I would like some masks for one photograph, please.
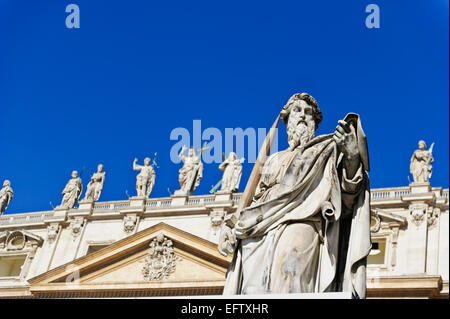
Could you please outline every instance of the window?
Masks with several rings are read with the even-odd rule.
[[[367,262],[368,265],[379,266],[383,266],[385,265],[386,245],[386,240],[385,240],[378,239],[373,241],[372,245],[372,249],[368,257]]]
[[[26,259],[26,255],[22,255],[18,256],[0,256],[0,277],[19,277]]]

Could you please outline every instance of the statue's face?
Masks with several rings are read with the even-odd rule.
[[[313,112],[313,107],[309,105],[306,101],[302,100],[296,100],[292,106],[289,114],[287,126],[288,140],[291,149],[295,148],[296,146],[304,144],[314,137],[315,129],[315,124]]]
[[[99,164],[98,167],[98,172],[103,172],[104,168],[105,167],[101,164]]]
[[[191,157],[193,157],[195,155],[194,150],[195,149],[190,148],[188,152],[188,156]]]
[[[73,171],[72,173],[72,177],[75,178],[79,177],[78,176],[78,172],[77,171]]]
[[[4,187],[10,186],[10,181],[9,180],[5,180],[3,184],[3,188]]]
[[[233,151],[232,153],[231,151],[230,156],[232,160],[236,160],[237,156]]]
[[[144,164],[145,166],[149,166],[151,161],[150,158],[145,158],[144,160]]]
[[[425,150],[426,146],[425,142],[423,141],[419,141],[418,145],[420,150]]]

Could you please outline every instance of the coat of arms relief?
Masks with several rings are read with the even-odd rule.
[[[173,246],[173,242],[162,234],[158,234],[150,243],[150,248],[147,256],[145,259],[143,268],[142,273],[145,279],[149,281],[160,281],[165,279],[175,271],[176,266],[176,262],[182,258],[175,254]]]

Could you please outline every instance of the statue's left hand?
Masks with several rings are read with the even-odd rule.
[[[352,159],[359,155],[356,132],[354,127],[348,123],[342,120],[338,120],[339,125],[336,127],[336,131],[334,132],[333,139],[336,141],[338,148],[347,158]]]

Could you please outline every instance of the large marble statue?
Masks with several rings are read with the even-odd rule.
[[[104,165],[100,164],[99,163],[97,172],[92,175],[91,178],[90,182],[88,183],[86,192],[82,202],[93,202],[98,201],[99,198],[102,192],[103,187],[105,179]]]
[[[0,216],[1,216],[8,206],[13,197],[14,193],[9,180],[5,180],[3,184],[3,188],[0,191]]]
[[[202,178],[203,170],[203,165],[201,161],[201,156],[197,156],[194,148],[190,148],[188,152],[188,156],[185,156],[184,153],[186,149],[186,146],[184,146],[179,154],[179,157],[184,163],[183,167],[179,171],[179,181],[181,189],[175,192],[178,194],[184,194],[188,195],[192,194],[197,186],[199,185]]]
[[[222,177],[221,190],[225,191],[236,192],[238,191],[239,186],[242,174],[242,160],[239,160],[234,152],[230,152],[229,156],[224,162],[220,164],[219,169],[224,172]]]
[[[136,176],[136,184],[137,196],[149,198],[154,186],[155,182],[156,174],[154,169],[151,163],[151,159],[147,157],[144,160],[144,166],[136,164],[138,160],[137,158],[134,159],[133,166],[133,170],[141,172]]]
[[[286,124],[289,148],[273,154],[265,161],[250,205],[236,211],[234,220],[228,219],[222,226],[218,249],[224,255],[235,252],[228,272],[224,294],[306,293],[343,291],[352,292],[353,298],[366,298],[366,259],[371,249],[370,228],[370,197],[368,172],[369,166],[366,138],[362,129],[359,115],[351,113],[341,120],[333,134],[314,136],[317,128],[322,119],[322,113],[313,97],[305,93],[292,95],[278,117]]]
[[[77,171],[73,171],[71,177],[72,175],[72,179],[69,180],[64,189],[62,193],[63,194],[63,198],[61,203],[57,208],[65,209],[69,209],[74,208],[78,201],[80,197],[83,190],[83,188],[82,181],[80,177],[78,177],[78,173]]]
[[[432,149],[433,151],[434,142],[431,146],[429,150],[426,150],[426,143],[422,140],[418,142],[419,149],[414,152],[411,158],[410,167],[410,172],[413,176],[414,182],[428,182],[432,174],[432,167],[431,163],[433,163],[434,159],[432,155]]]

